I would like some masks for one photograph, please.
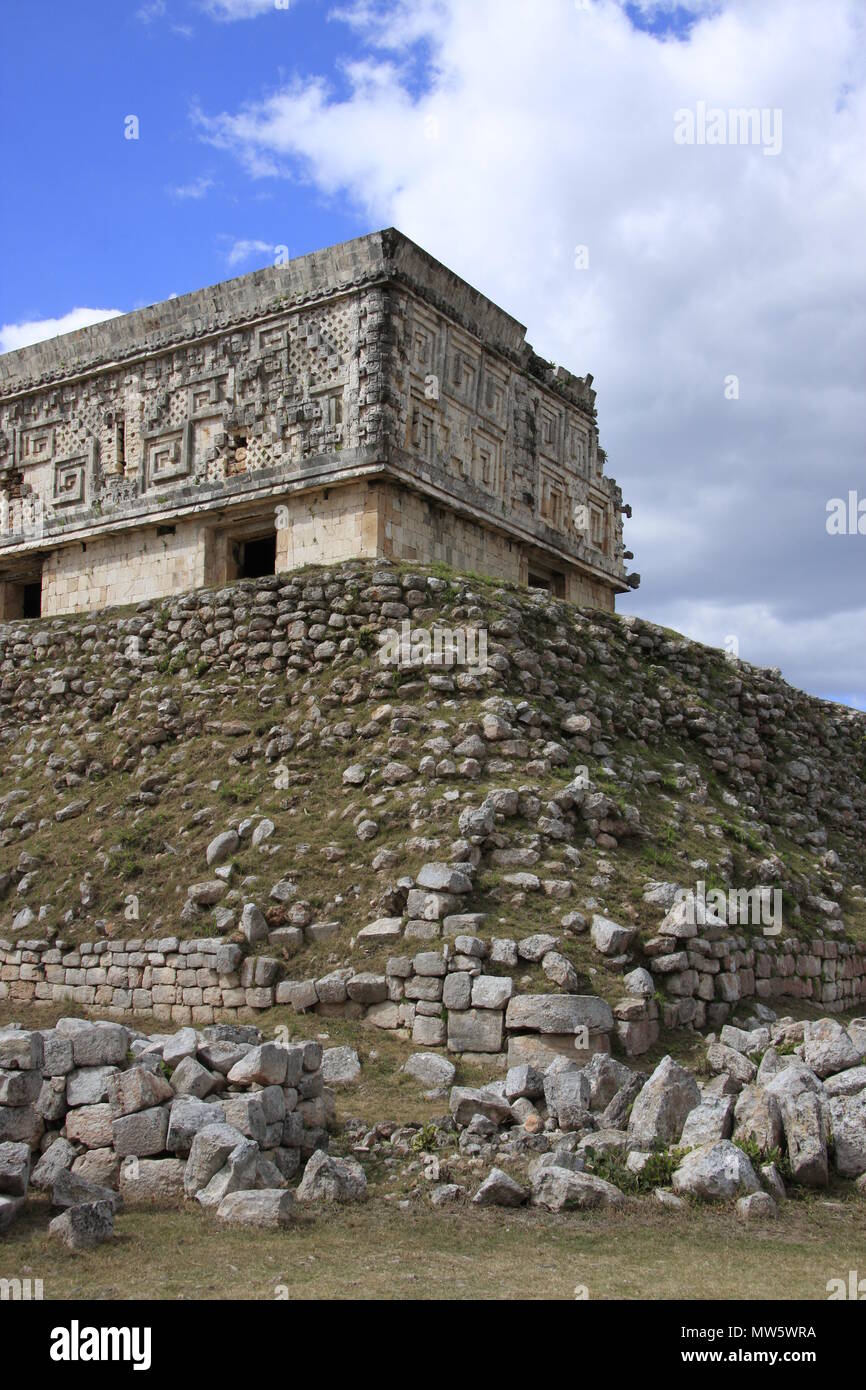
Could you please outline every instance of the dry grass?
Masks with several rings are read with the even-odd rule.
[[[75,1256],[47,1237],[48,1205],[33,1199],[0,1250],[0,1277],[42,1278],[46,1299],[406,1299],[574,1299],[576,1286],[585,1286],[591,1299],[825,1299],[827,1281],[862,1267],[866,1236],[866,1204],[815,1198],[785,1204],[778,1221],[745,1229],[729,1209],[694,1208],[682,1214],[654,1208],[650,1199],[623,1213],[551,1216],[537,1211],[476,1210],[470,1206],[433,1211],[423,1199],[402,1210],[375,1198],[362,1207],[326,1209],[299,1216],[285,1232],[242,1231],[218,1226],[215,1217],[196,1210],[131,1210],[118,1216],[114,1242]]]

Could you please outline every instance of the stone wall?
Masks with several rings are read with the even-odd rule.
[[[193,521],[159,529],[152,528],[114,535],[98,536],[78,545],[52,551],[44,564],[42,584],[42,606],[44,616],[78,612],[109,606],[123,606],[171,593],[201,586],[207,582],[206,561],[206,533],[203,527]]]
[[[639,1055],[655,1041],[659,1011],[654,1001],[627,997],[612,1009],[600,998],[575,994],[520,994],[511,973],[539,964],[552,979],[557,938],[536,936],[520,941],[479,938],[455,926],[448,943],[390,957],[383,974],[343,966],[317,979],[291,980],[287,964],[219,938],[103,940],[72,947],[32,939],[0,940],[0,1001],[48,1006],[67,1001],[106,1013],[148,1015],[185,1026],[230,1021],[279,1006],[330,1017],[348,1017],[411,1039],[416,1046],[443,1047],[458,1053],[491,1054],[508,1051],[510,1064],[575,1053],[575,1037],[584,1037],[586,1056],[608,1050],[614,1033],[628,1055]],[[664,969],[664,957],[648,957],[648,965],[671,996],[659,1012],[665,1026],[720,1026],[736,1006],[755,1000],[772,1005],[787,998],[808,1001],[831,1013],[857,1009],[866,999],[866,950],[860,945],[835,941],[730,937],[721,941],[716,973],[692,949],[690,968],[684,950],[677,974]],[[398,939],[403,931],[396,918],[391,937]],[[681,967],[693,969],[693,981]]]
[[[526,583],[531,572],[564,595],[612,609],[615,593],[626,591],[620,489],[604,474],[591,381],[540,360],[525,341],[522,326],[394,231],[386,231],[0,357],[0,584],[16,590],[41,578],[45,613],[70,612],[182,591],[200,582],[223,583],[236,577],[223,547],[207,538],[233,526],[281,529],[277,558],[285,568],[373,555],[450,563]],[[153,527],[178,527],[164,564]],[[14,614],[21,594],[0,591],[0,613]]]

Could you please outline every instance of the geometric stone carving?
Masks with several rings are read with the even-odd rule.
[[[144,486],[148,488],[187,477],[191,470],[191,445],[192,423],[188,422],[183,428],[167,432],[157,432],[146,434],[144,440]]]
[[[18,433],[17,461],[20,465],[45,463],[53,460],[55,444],[55,431],[53,426],[40,426],[23,430]]]
[[[86,492],[87,457],[83,455],[79,457],[55,461],[52,501],[54,507],[84,504]]]

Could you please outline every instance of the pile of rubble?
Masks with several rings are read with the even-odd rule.
[[[315,1042],[279,1043],[264,1041],[256,1028],[224,1025],[147,1037],[117,1023],[64,1018],[49,1030],[4,1029],[0,1034],[0,1228],[10,1224],[31,1186],[49,1194],[52,1207],[63,1211],[50,1228],[76,1249],[110,1237],[115,1213],[123,1202],[195,1200],[203,1207],[216,1209],[222,1219],[272,1225],[285,1223],[295,1198],[287,1183],[304,1171],[296,1196],[300,1201],[335,1195],[353,1199],[364,1195],[365,1183],[357,1164],[328,1158],[328,1126],[333,1118],[333,1098],[323,1081],[321,1044]]]
[[[752,1018],[747,1029],[726,1024],[719,1038],[709,1038],[705,1067],[710,1077],[704,1081],[666,1055],[649,1077],[600,1052],[584,1066],[562,1056],[542,1070],[526,1063],[510,1068],[506,1077],[476,1089],[456,1085],[450,1090],[449,1119],[441,1124],[430,1156],[414,1164],[433,1185],[431,1195],[435,1205],[469,1194],[476,1169],[490,1168],[471,1200],[480,1205],[530,1203],[554,1211],[621,1205],[631,1195],[651,1191],[665,1206],[683,1206],[683,1199],[738,1200],[741,1216],[773,1215],[788,1185],[825,1189],[832,1179],[853,1179],[866,1192],[866,1019],[843,1026],[831,1018],[807,1024],[784,1018],[769,1025]],[[406,1066],[425,1081],[435,1079],[423,1067],[423,1055]],[[394,1142],[371,1131],[362,1142],[361,1149]],[[455,1130],[459,1136],[457,1151],[446,1160],[440,1152],[453,1143]],[[465,1168],[464,1182],[454,1181]]]

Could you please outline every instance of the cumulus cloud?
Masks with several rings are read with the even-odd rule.
[[[266,254],[273,260],[274,254],[274,247],[268,242],[257,239],[235,239],[224,253],[226,262],[229,267],[238,267],[253,258],[259,258]]]
[[[723,0],[667,5],[508,0],[363,0],[340,10],[352,48],[339,91],[317,72],[231,110],[199,116],[205,138],[234,153],[254,179],[302,178],[355,207],[360,227],[394,224],[526,323],[535,349],[596,380],[602,438],[634,516],[625,533],[644,584],[620,605],[717,644],[734,632],[746,659],[783,668],[788,679],[817,691],[849,691],[866,706],[865,536],[830,537],[825,526],[827,500],[866,486],[862,457],[866,344],[866,111],[862,12],[850,0]],[[781,148],[770,158],[757,143],[676,143],[677,112],[700,109],[754,109],[781,113]],[[645,21],[676,11],[689,20],[651,33]]]
[[[82,307],[73,309],[58,318],[48,318],[0,326],[0,352],[8,352],[118,316],[124,311],[116,309],[107,309]]]

